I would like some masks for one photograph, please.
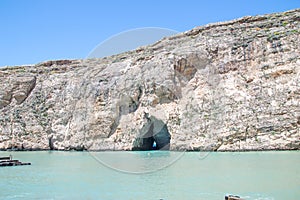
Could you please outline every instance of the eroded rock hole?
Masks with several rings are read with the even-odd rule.
[[[170,148],[170,144],[171,136],[168,130],[167,126],[163,121],[156,118],[152,116],[150,118],[147,114],[145,117],[146,118],[146,122],[145,124],[139,132],[139,134],[135,140],[133,146],[132,150],[140,151],[155,150],[169,150]]]

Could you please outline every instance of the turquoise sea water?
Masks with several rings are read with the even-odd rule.
[[[113,200],[180,200],[184,199],[191,200],[222,200],[226,194],[237,194],[247,199],[278,199],[293,200],[300,199],[300,151],[273,152],[213,153],[185,152],[114,152],[45,152],[0,152],[0,156],[13,155],[14,159],[18,159],[24,162],[31,162],[32,166],[0,167],[0,199],[90,199]]]

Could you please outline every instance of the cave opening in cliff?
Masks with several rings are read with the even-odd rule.
[[[139,132],[138,136],[134,141],[132,150],[139,151],[160,150],[169,150],[170,148],[170,144],[171,136],[168,130],[167,126],[163,121],[158,119],[154,117],[151,117],[147,118],[147,121]]]
[[[155,150],[157,150],[156,142],[154,141],[152,145],[152,149]]]

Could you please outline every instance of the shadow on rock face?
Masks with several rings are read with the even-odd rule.
[[[133,144],[133,146],[132,150],[135,151],[159,150],[169,150],[170,148],[170,142],[171,136],[168,130],[167,125],[162,121],[152,116],[150,117],[146,117],[147,121],[144,126],[143,126],[139,132],[139,134],[135,140]]]

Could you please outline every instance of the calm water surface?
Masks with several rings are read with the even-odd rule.
[[[0,199],[89,199],[112,200],[180,200],[184,199],[191,200],[222,200],[226,194],[237,194],[247,199],[278,199],[293,200],[300,199],[300,151],[274,152],[213,153],[182,152],[95,152],[45,152],[0,152],[0,156],[13,155],[14,159],[18,159],[24,162],[31,162],[32,166],[0,167]]]

